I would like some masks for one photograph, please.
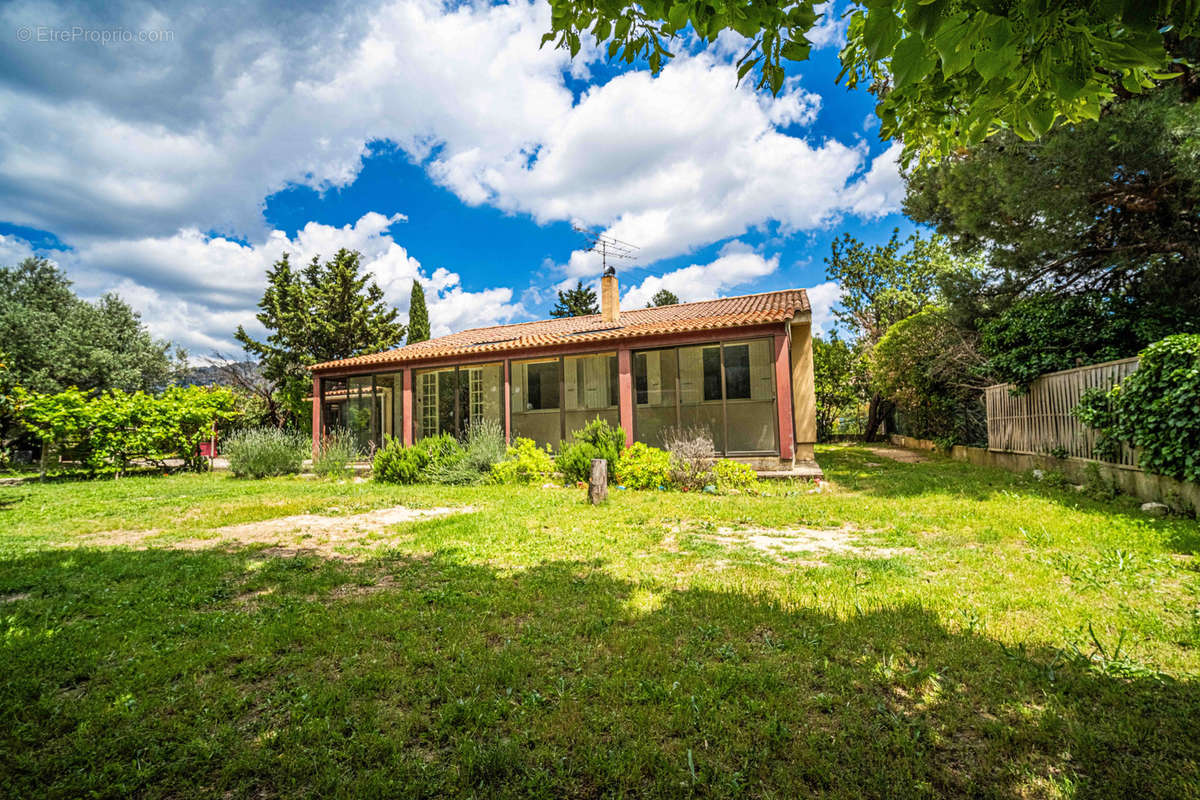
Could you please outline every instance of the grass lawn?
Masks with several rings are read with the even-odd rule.
[[[77,797],[505,797],[937,797],[1200,797],[1200,526],[1191,520],[1145,518],[1131,501],[1100,502],[1018,476],[940,459],[901,465],[863,449],[834,446],[818,453],[834,489],[811,495],[806,485],[777,485],[764,497],[615,492],[606,507],[591,508],[576,489],[401,487],[295,479],[241,481],[218,474],[0,487],[0,796]],[[249,538],[255,522],[299,514],[350,515],[397,506],[470,510],[331,535],[277,530]],[[813,529],[811,548],[779,530]],[[234,530],[248,543],[220,546]]]

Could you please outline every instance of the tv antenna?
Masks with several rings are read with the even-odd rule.
[[[639,247],[610,236],[595,233],[579,226],[573,226],[574,230],[587,238],[591,245],[587,251],[601,253],[603,274],[608,275],[615,274],[615,268],[609,265],[609,259],[618,259],[633,260]]]

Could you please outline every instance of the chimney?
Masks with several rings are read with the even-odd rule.
[[[618,281],[613,267],[609,266],[605,270],[601,280],[601,316],[603,321],[608,323],[619,324],[620,320]]]

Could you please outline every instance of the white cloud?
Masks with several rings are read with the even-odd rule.
[[[281,13],[271,4],[208,9],[199,16],[187,4],[164,9],[160,25],[176,32],[171,44],[95,46],[16,42],[4,60],[24,64],[0,79],[0,219],[53,231],[73,244],[86,237],[165,236],[187,226],[257,237],[266,232],[261,215],[262,198],[293,183],[324,189],[353,182],[369,141],[388,138],[419,159],[441,146],[448,153],[478,152],[493,162],[537,143],[543,131],[569,110],[573,99],[563,80],[563,71],[586,69],[587,59],[572,63],[565,52],[539,48],[539,37],[549,26],[549,8],[544,3],[464,4],[449,8],[432,0],[395,0],[374,6],[339,3]],[[0,8],[0,26],[6,30],[55,24],[55,12],[38,2],[15,3]],[[71,23],[144,29],[139,9],[117,7],[71,13]]]
[[[287,16],[253,5],[237,15],[256,24],[231,26],[219,11],[196,18],[187,7],[163,10],[161,24],[176,31],[174,43],[142,49],[59,47],[47,78],[32,79],[44,65],[45,45],[15,46],[10,57],[29,64],[0,83],[0,219],[53,231],[66,241],[170,235],[189,226],[255,238],[267,233],[261,215],[262,198],[294,182],[324,190],[353,182],[370,141],[390,139],[419,161],[464,200],[532,214],[539,221],[575,219],[592,225],[629,227],[658,252],[676,254],[772,219],[798,230],[826,223],[847,209],[841,196],[862,165],[864,150],[832,140],[813,142],[780,129],[811,124],[821,100],[791,80],[777,99],[737,85],[735,70],[720,48],[696,56],[683,52],[655,79],[643,70],[626,72],[588,90],[576,103],[563,73],[583,74],[599,53],[589,49],[573,62],[563,51],[538,46],[549,25],[548,7],[542,2],[445,6],[433,0],[384,0],[375,6],[339,4]],[[47,23],[45,5],[13,3],[0,12],[6,28]],[[117,11],[132,28],[144,26],[135,10]]]
[[[432,331],[437,336],[462,328],[501,323],[528,316],[521,303],[513,303],[511,288],[464,289],[458,274],[439,268],[430,273],[393,238],[390,228],[404,217],[389,217],[371,212],[352,224],[338,227],[309,222],[294,238],[275,230],[256,243],[245,244],[187,229],[172,236],[94,243],[57,257],[77,281],[76,289],[84,296],[97,296],[106,291],[116,291],[142,313],[153,335],[174,340],[199,357],[217,349],[229,354],[240,349],[232,341],[232,332],[240,323],[257,336],[263,332],[254,318],[254,308],[266,285],[265,272],[286,251],[294,265],[303,265],[316,256],[326,259],[343,247],[361,252],[364,271],[371,273],[384,292],[388,302],[407,314],[412,281],[420,279],[426,290]],[[164,264],[171,264],[170,280],[163,280],[152,271]]]
[[[839,285],[832,281],[827,281],[821,284],[807,289],[812,315],[812,328],[814,335],[825,335],[834,327],[833,307],[841,300],[842,291]]]
[[[905,194],[905,186],[901,177],[899,161],[903,146],[899,143],[895,143],[874,159],[868,172],[847,190],[846,199],[848,209],[856,215],[866,218],[876,218],[894,213],[901,208]]]
[[[779,257],[765,258],[744,243],[735,240],[724,246],[716,259],[708,264],[702,265],[695,264],[657,276],[646,277],[639,285],[628,290],[621,298],[621,305],[626,308],[640,308],[646,306],[657,292],[663,289],[671,291],[683,302],[712,299],[721,296],[725,290],[748,283],[773,273],[778,269]]]
[[[831,47],[835,47],[839,49],[845,45],[847,28],[849,23],[849,18],[844,15],[846,8],[839,8],[838,4],[832,1],[817,5],[814,9],[817,13],[823,15],[816,26],[805,37],[811,42],[814,49],[821,49]]]
[[[893,148],[869,164],[866,144],[818,138],[805,132],[820,112],[821,98],[790,79],[778,98],[738,87],[731,59],[741,43],[729,35],[707,52],[681,54],[655,79],[644,70],[621,73],[575,97],[565,75],[583,79],[600,54],[589,45],[578,60],[538,43],[549,26],[549,7],[541,1],[443,3],[436,0],[342,0],[279,12],[275,5],[217,1],[200,16],[190,5],[162,6],[149,21],[139,5],[64,10],[21,0],[0,7],[0,28],[73,24],[174,30],[171,44],[98,47],[9,43],[0,75],[0,220],[51,231],[74,249],[61,257],[83,291],[121,290],[156,330],[203,352],[224,341],[235,323],[251,319],[267,267],[283,249],[327,256],[340,246],[360,249],[392,300],[406,309],[409,281],[422,267],[388,232],[398,219],[371,213],[350,226],[307,225],[293,236],[269,229],[262,216],[264,197],[293,183],[324,190],[353,183],[371,141],[392,141],[468,204],[485,203],[544,222],[569,219],[641,245],[641,265],[690,252],[774,222],[779,235],[827,227],[847,213],[873,217],[897,210],[902,193]],[[464,290],[457,275],[443,270],[429,274],[434,331],[520,318],[524,308],[509,289]],[[716,293],[774,271],[773,260],[751,252],[728,252],[709,265],[695,265]],[[598,258],[576,252],[556,276],[591,278],[599,273]],[[831,12],[812,37],[818,46],[834,46],[845,33],[840,16]]]
[[[818,142],[782,132],[781,127],[811,124],[820,107],[820,98],[791,81],[778,98],[736,87],[736,73],[732,65],[705,54],[678,57],[655,79],[645,72],[627,72],[587,91],[578,103],[545,133],[535,160],[517,153],[497,163],[474,151],[434,159],[430,172],[464,199],[482,199],[506,210],[529,213],[540,222],[562,219],[605,228],[610,235],[640,245],[642,263],[685,253],[709,243],[736,236],[770,220],[778,220],[786,232],[823,227],[846,211],[846,198],[864,164],[866,148],[830,139]],[[564,267],[568,277],[598,274],[598,258],[576,252]]]
[[[11,235],[0,235],[0,267],[14,266],[34,254],[33,249],[27,241]]]

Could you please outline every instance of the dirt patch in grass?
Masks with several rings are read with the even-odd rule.
[[[22,601],[29,598],[30,594],[27,592],[20,592],[18,593],[6,594],[0,595],[0,604],[4,604]]]
[[[398,506],[351,515],[333,516],[309,514],[295,515],[210,529],[205,536],[174,540],[160,540],[164,530],[113,530],[81,538],[75,543],[92,546],[125,546],[137,549],[156,547],[190,550],[263,544],[273,546],[263,552],[268,555],[291,556],[311,554],[327,557],[348,558],[338,550],[344,546],[383,541],[378,535],[392,525],[474,511],[471,507],[418,509]]]
[[[791,554],[832,555],[848,555],[872,558],[885,558],[912,552],[911,548],[892,548],[865,546],[857,542],[860,531],[847,527],[835,529],[792,528],[788,529],[740,529],[720,528],[716,533],[701,536],[704,540],[729,547],[745,546],[776,557],[788,559],[790,563],[797,563],[810,566],[826,566],[825,562],[817,560],[796,561],[790,558]]]
[[[900,448],[882,447],[869,447],[870,451],[874,454],[902,463],[918,463],[926,461],[927,457],[918,451]]]

